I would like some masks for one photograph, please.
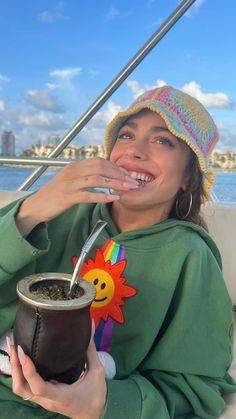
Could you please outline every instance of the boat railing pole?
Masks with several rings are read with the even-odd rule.
[[[0,156],[0,165],[19,166],[38,166],[55,167],[63,167],[73,161],[75,160],[73,159],[62,159],[60,158],[54,159],[47,157],[16,157]]]
[[[106,101],[122,83],[154,47],[189,8],[196,0],[183,0],[180,4],[161,26],[136,54],[133,58],[122,70],[112,82],[108,86],[98,98],[82,116],[79,120],[63,138],[55,148],[47,157],[57,157],[63,150],[83,128],[87,123]],[[41,175],[48,168],[44,166],[35,170],[33,174],[28,177],[18,190],[27,190]]]

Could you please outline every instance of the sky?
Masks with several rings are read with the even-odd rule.
[[[14,131],[17,153],[39,141],[46,142],[51,135],[58,135],[61,139],[79,119],[120,71],[169,16],[179,4],[180,0],[86,0],[36,0],[0,0],[0,132],[5,129]],[[73,144],[84,145],[102,144],[106,125],[118,111],[125,109],[137,95],[152,87],[168,84],[185,91],[200,100],[207,108],[216,122],[220,132],[220,140],[216,149],[236,151],[236,55],[235,51],[236,27],[235,23],[236,5],[235,0],[196,0],[194,4],[108,100],[82,131],[73,140]]]

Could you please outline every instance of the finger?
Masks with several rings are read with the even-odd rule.
[[[92,319],[91,324],[91,339],[89,340],[93,340],[94,338],[96,327],[95,328],[95,323],[94,319]]]
[[[138,188],[139,184],[139,182],[135,179],[134,179],[129,176],[125,175],[124,179],[120,180],[110,178],[106,177],[102,177],[102,179],[101,180],[105,188],[111,188],[121,190],[134,189]]]
[[[76,179],[75,181],[70,183],[71,188],[75,187],[79,189],[98,188],[106,188],[104,189],[110,188],[118,190],[123,190],[134,189],[138,188],[139,184],[136,180],[131,178],[131,177],[125,175],[124,179],[121,180],[109,178],[110,177],[105,177],[98,175],[90,175],[79,179],[79,180]]]
[[[38,374],[34,365],[31,359],[23,352],[22,348],[18,347],[18,352],[20,364],[22,369],[22,373],[24,378],[28,384],[29,388],[31,392],[36,398],[37,403],[40,403],[40,398],[44,398],[52,400],[57,400],[57,385],[50,382],[44,381],[42,377]]]
[[[92,333],[91,337],[87,352],[87,360],[89,368],[90,369],[88,370],[102,367],[103,368],[101,363],[97,354],[96,347],[94,341],[93,335]]]
[[[129,172],[113,163],[108,160],[100,158],[92,158],[84,160],[77,162],[73,162],[69,164],[63,169],[63,173],[66,174],[67,178],[71,180],[74,178],[78,179],[89,176],[94,175],[98,175],[112,179],[116,179],[121,181],[124,180],[125,176],[129,176]]]
[[[14,345],[11,345],[11,354],[10,359],[12,371],[13,388],[13,392],[18,395],[22,397],[28,397],[30,392],[30,388],[27,383],[24,377],[22,370],[21,365],[18,358],[16,349]]]
[[[96,330],[94,319],[92,319],[91,322],[91,335],[89,345],[92,344],[96,345],[95,344],[94,342],[95,328]]]

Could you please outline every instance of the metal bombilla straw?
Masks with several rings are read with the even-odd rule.
[[[91,248],[96,239],[104,227],[106,226],[107,222],[106,222],[102,220],[98,220],[91,232],[89,236],[85,242],[84,246],[83,246],[79,257],[72,275],[69,292],[69,297],[72,298],[76,288],[78,282],[80,277],[80,271],[85,258],[87,254]]]

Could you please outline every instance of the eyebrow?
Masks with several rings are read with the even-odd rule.
[[[151,127],[150,131],[157,132],[163,132],[161,131],[167,132],[171,134],[170,130],[166,127],[158,126],[154,126],[152,127]],[[131,121],[127,121],[120,129],[121,129],[126,126],[128,126],[135,129],[137,128],[137,124],[135,122]]]

